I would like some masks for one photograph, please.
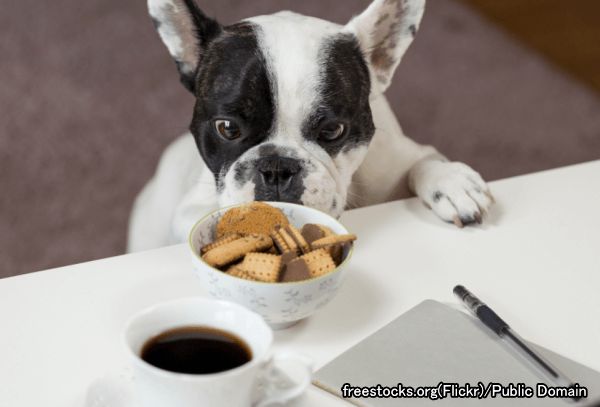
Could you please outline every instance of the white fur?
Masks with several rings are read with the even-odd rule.
[[[296,157],[308,162],[309,173],[304,179],[305,191],[301,198],[303,203],[339,216],[345,207],[358,207],[407,197],[414,192],[443,219],[462,226],[462,219],[475,219],[493,204],[487,186],[477,173],[464,164],[447,162],[433,147],[419,145],[405,136],[382,92],[387,86],[397,63],[412,40],[406,36],[409,24],[418,26],[424,0],[375,0],[369,8],[345,27],[317,19],[287,12],[248,19],[261,27],[259,42],[277,86],[275,98],[275,130],[268,142],[292,150]],[[376,130],[370,145],[344,151],[332,158],[317,144],[302,138],[301,124],[317,103],[319,81],[318,51],[324,37],[337,32],[355,32],[363,46],[369,46],[368,25],[384,20],[383,15],[400,6],[410,12],[396,15],[409,18],[402,25],[394,53],[395,63],[387,70],[370,70],[380,85],[372,87],[370,103]],[[187,133],[171,145],[164,153],[154,177],[146,186],[136,201],[131,218],[128,250],[133,251],[158,247],[185,240],[190,229],[199,218],[220,206],[252,200],[254,196],[254,184],[250,180],[239,188],[234,179],[234,167],[237,163],[257,158],[258,146],[247,151],[231,167],[225,177],[223,190],[218,195],[212,174],[201,159],[191,135]],[[150,3],[163,3],[167,0],[150,0]],[[176,51],[176,41],[171,41],[171,48]],[[373,33],[378,39],[383,33]]]
[[[358,39],[370,67],[373,85],[379,87],[378,92],[384,92],[390,84],[394,72],[414,38],[412,30],[418,30],[425,6],[425,0],[374,0],[364,12],[350,21],[345,28],[345,31],[353,33]],[[377,56],[384,56],[390,57],[390,64],[377,64]],[[392,31],[397,35],[389,35]]]
[[[485,182],[480,175],[468,166],[459,162],[452,163],[442,160],[435,160],[427,159],[415,164],[411,170],[411,182],[417,195],[444,220],[454,223],[462,228],[464,220],[473,220],[479,218],[486,212],[493,202]]]
[[[174,59],[180,62],[180,68],[187,74],[192,73],[196,67],[196,59],[198,52],[197,42],[192,40],[193,36],[190,32],[185,38],[181,36],[181,22],[191,27],[192,24],[191,19],[181,0],[147,0],[149,13],[154,20],[161,23],[158,28],[158,32],[163,42]],[[177,18],[177,22],[172,20]]]
[[[230,169],[225,175],[223,183],[224,187],[223,191],[219,194],[218,200],[221,207],[237,204],[254,200],[254,191],[255,185],[251,179],[239,188],[234,180],[234,166],[246,161],[251,161],[258,158],[258,147],[254,147],[245,153],[232,165]]]
[[[269,71],[276,81],[277,87],[275,91],[275,131],[272,140],[276,142],[283,139],[287,145],[292,139],[299,144],[303,142],[301,132],[302,123],[314,109],[319,86],[319,66],[316,62],[319,56],[319,51],[325,37],[339,32],[340,26],[324,20],[300,15],[289,12],[281,12],[272,15],[258,16],[247,20],[260,26],[259,39],[259,45],[266,58]]]
[[[215,183],[212,175],[199,156],[193,137],[189,132],[177,139],[166,149],[161,158],[155,175],[146,185],[135,201],[130,220],[128,242],[128,251],[136,251],[159,247],[184,241],[187,237],[187,233],[195,221],[215,208],[217,197]]]
[[[175,27],[165,22],[168,21],[167,10],[170,7],[177,9],[179,5],[169,0],[149,0],[148,3],[149,14],[157,21],[163,22],[158,30],[158,32],[163,42],[166,46],[169,52],[174,58],[179,58],[183,51],[182,38],[178,36]]]

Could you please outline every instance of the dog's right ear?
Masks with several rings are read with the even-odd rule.
[[[203,12],[199,9],[193,0],[148,0],[148,7],[150,15],[161,38],[175,61],[181,76],[181,81],[187,89],[194,93],[195,89],[195,78],[201,54],[206,45],[222,31],[219,23],[205,16]]]

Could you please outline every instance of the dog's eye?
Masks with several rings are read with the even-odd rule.
[[[229,120],[222,119],[220,120],[215,120],[214,124],[217,131],[222,137],[228,140],[233,140],[239,138],[241,135],[241,130],[234,122]]]
[[[338,139],[344,135],[346,127],[343,123],[330,123],[323,126],[320,131],[319,135],[319,139],[323,141],[329,142],[334,141]]]

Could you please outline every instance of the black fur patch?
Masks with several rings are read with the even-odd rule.
[[[199,47],[203,52],[212,40],[222,33],[222,26],[216,21],[208,17],[199,9],[194,0],[184,0],[195,28],[195,32]],[[194,93],[195,91],[194,85],[197,72],[186,72],[181,69],[181,62],[176,60],[175,62],[179,72],[180,72],[180,81],[190,92]],[[153,19],[156,28],[159,29],[160,23]]]
[[[416,26],[413,24],[409,26],[409,30],[413,38],[416,36],[416,31],[417,33]]]
[[[319,106],[303,124],[303,136],[310,140],[314,140],[333,157],[341,151],[351,149],[370,142],[375,130],[369,103],[370,81],[368,68],[356,38],[349,34],[341,34],[333,37],[326,43],[320,53],[322,67]],[[319,140],[320,129],[324,124],[339,122],[344,124],[346,128],[344,136],[334,141]]]
[[[202,53],[194,85],[196,100],[192,121],[190,128],[203,159],[219,184],[219,179],[239,157],[249,149],[265,140],[272,125],[274,112],[273,99],[265,61],[260,51],[253,25],[249,23],[240,23],[224,28],[220,35],[211,41]],[[242,136],[234,140],[227,140],[219,135],[214,124],[214,119],[226,119],[235,122],[241,130]],[[242,177],[240,168],[238,177]]]

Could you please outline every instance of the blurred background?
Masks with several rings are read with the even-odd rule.
[[[179,83],[174,64],[156,34],[146,12],[145,1],[97,0],[47,0],[2,1],[0,20],[0,278],[120,254],[125,250],[128,215],[136,194],[153,173],[160,154],[170,141],[185,131],[191,117],[193,99]],[[431,143],[451,159],[464,161],[492,180],[600,158],[600,1],[594,0],[429,0],[420,32],[396,74],[396,78],[387,95],[407,135],[422,143]],[[245,17],[287,9],[344,23],[367,6],[370,0],[199,0],[206,13],[227,24]],[[556,185],[557,194],[568,194],[569,185]]]

